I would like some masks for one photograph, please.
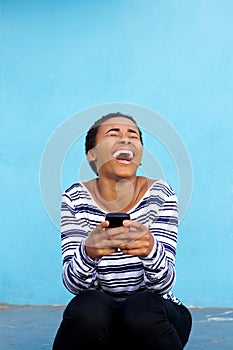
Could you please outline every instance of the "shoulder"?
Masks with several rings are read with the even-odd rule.
[[[73,184],[64,191],[62,195],[63,201],[67,201],[75,203],[78,201],[86,199],[89,199],[90,196],[86,188],[82,183],[83,182],[78,182]]]
[[[78,182],[71,185],[71,186],[66,189],[63,193],[63,195],[68,196],[72,196],[72,195],[81,191],[82,191],[82,187],[83,187],[81,183],[82,182]]]
[[[177,198],[172,186],[163,179],[154,179],[154,181],[150,188],[150,194],[159,196],[161,199],[166,200],[171,197],[175,200],[177,200]]]

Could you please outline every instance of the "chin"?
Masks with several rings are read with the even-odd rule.
[[[115,164],[109,167],[101,168],[100,168],[98,172],[100,176],[101,175],[108,174],[108,177],[112,177],[112,178],[116,177],[122,179],[126,178],[130,178],[136,176],[136,174],[138,167],[135,163],[134,166],[130,165]]]
[[[115,172],[115,175],[120,178],[130,178],[136,176],[136,172],[128,171],[119,171]]]

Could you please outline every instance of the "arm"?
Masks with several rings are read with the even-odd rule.
[[[87,228],[88,226],[83,215],[78,218],[75,215],[75,209],[71,200],[67,194],[63,194],[61,208],[61,230],[62,248],[63,270],[62,276],[64,285],[71,293],[76,294],[81,291],[88,289],[97,287],[96,274],[96,262],[89,258],[86,253],[84,245],[84,240],[88,235]]]
[[[148,288],[159,294],[164,294],[171,290],[175,283],[176,278],[175,265],[176,248],[177,242],[178,220],[177,199],[174,194],[166,198],[166,199],[159,210],[157,220],[154,221],[150,228],[150,232],[154,237],[154,247],[148,256],[140,258],[144,267],[145,277],[145,282]]]

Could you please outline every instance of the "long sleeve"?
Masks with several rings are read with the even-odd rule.
[[[65,194],[63,193],[61,209],[61,227],[62,247],[63,269],[63,282],[66,287],[71,293],[75,294],[86,289],[95,288],[97,287],[96,274],[96,263],[87,256],[85,251],[84,242],[85,237],[88,235],[88,227],[81,219],[79,220],[75,215],[75,208],[70,198]]]
[[[150,232],[154,235],[154,247],[150,255],[144,258],[141,258],[144,268],[144,278],[147,288],[150,289],[159,294],[163,294],[169,292],[175,283],[176,277],[175,266],[176,246],[177,242],[178,220],[177,199],[174,194],[166,198],[159,210],[157,216],[154,220],[150,228]]]

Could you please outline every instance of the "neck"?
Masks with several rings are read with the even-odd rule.
[[[137,176],[132,179],[120,179],[119,181],[115,181],[110,179],[102,177],[96,180],[96,194],[98,198],[107,210],[112,211],[127,211],[127,208],[130,208],[132,203],[135,199],[137,180]]]

